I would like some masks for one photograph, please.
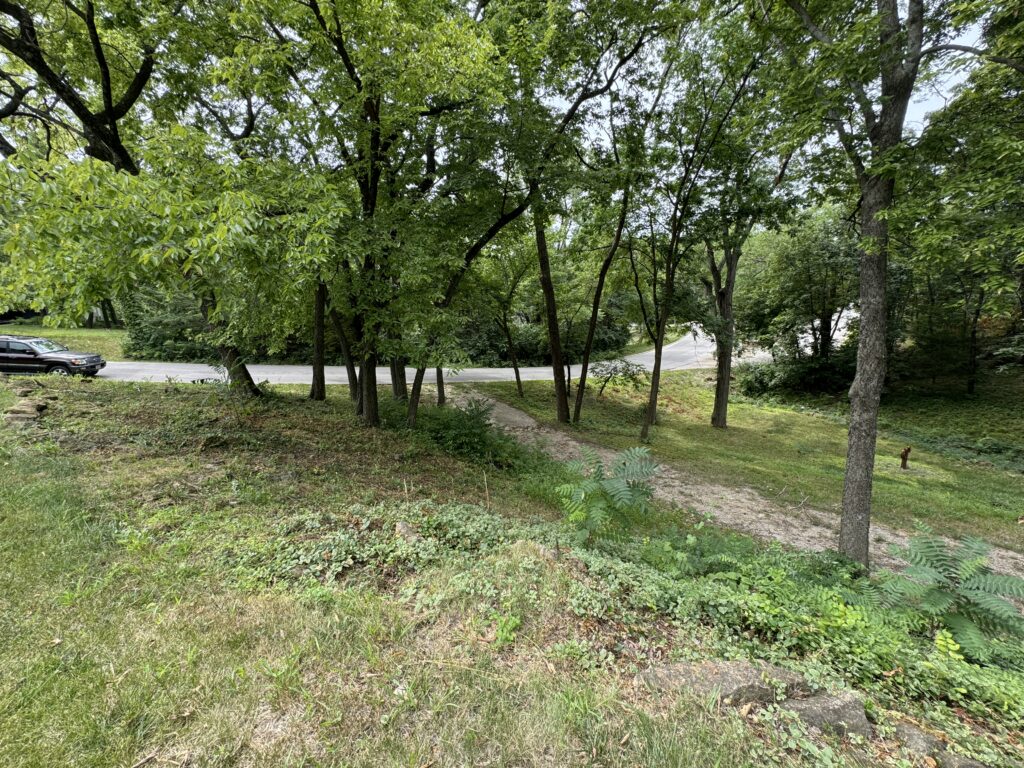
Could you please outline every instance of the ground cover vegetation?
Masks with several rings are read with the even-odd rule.
[[[893,733],[906,718],[943,737],[950,750],[994,766],[1018,759],[1024,667],[1011,634],[986,625],[980,657],[957,640],[956,620],[887,596],[907,587],[886,577],[869,580],[833,555],[793,552],[715,528],[686,511],[648,502],[651,479],[642,450],[607,472],[633,490],[604,482],[605,492],[628,513],[625,525],[590,527],[571,504],[587,477],[479,424],[479,413],[442,409],[445,426],[408,429],[400,417],[382,431],[366,431],[342,401],[311,403],[299,387],[274,388],[258,400],[241,400],[219,386],[47,381],[36,394],[51,404],[35,429],[5,434],[0,465],[5,491],[0,508],[4,568],[0,706],[0,753],[10,766],[184,761],[196,765],[320,765],[439,764],[823,765],[910,764]],[[780,706],[722,710],[684,692],[653,695],[634,682],[636,672],[667,660],[766,659],[802,673],[817,688],[853,688],[864,694],[879,737],[868,742],[812,734]],[[504,451],[463,448],[467,434]],[[0,405],[14,401],[11,387],[2,387]]]
[[[395,389],[414,425],[426,370],[481,359],[551,363],[558,420],[580,421],[590,362],[622,348],[639,329],[656,350],[640,435],[647,440],[658,421],[663,347],[679,326],[697,322],[716,339],[718,372],[712,424],[727,427],[733,349],[747,338],[769,341],[800,366],[798,376],[765,376],[768,383],[842,386],[852,372],[840,551],[866,565],[879,398],[900,354],[949,370],[954,359],[973,392],[986,354],[1019,362],[1021,307],[1019,110],[1022,79],[1020,10],[1000,2],[800,2],[709,4],[659,0],[586,4],[521,2],[384,4],[303,2],[178,4],[23,0],[0,7],[0,149],[4,153],[0,311],[45,310],[48,324],[73,324],[88,316],[129,314],[131,350],[181,357],[212,350],[238,390],[259,396],[245,363],[259,357],[312,358],[314,400],[325,397],[323,367],[330,353],[346,363],[354,409],[369,427],[381,424],[376,364],[391,364]],[[956,71],[961,83],[921,130],[907,125],[907,110],[930,82]],[[160,301],[179,307],[169,345]],[[857,320],[846,344],[834,344],[841,316]]]
[[[1024,148],[1024,16],[1016,4],[991,0],[832,0],[720,3],[650,0],[436,2],[0,0],[0,330],[45,335],[107,356],[217,362],[225,385],[20,379],[0,387],[0,580],[0,762],[12,765],[895,765],[1021,765],[1024,691],[1019,575],[992,570],[999,547],[1023,552]],[[769,661],[820,691],[853,692],[872,723],[860,734],[815,731],[781,701],[733,708],[689,690],[650,691],[645,674],[679,661]],[[839,512],[838,552],[802,552],[730,532],[659,495],[659,464],[674,476],[751,490],[796,512],[805,507]],[[511,367],[516,381],[480,389],[545,423],[546,434],[591,444],[581,463],[568,463],[491,426],[494,401],[457,390],[447,406],[442,371],[473,363]],[[714,338],[715,371],[667,371],[665,346],[693,330]],[[890,573],[871,571],[872,519],[913,534]],[[265,361],[312,362],[311,387],[256,383],[248,365]],[[945,105],[912,123],[907,114],[933,85],[945,83]],[[549,382],[522,382],[520,365],[550,365]],[[324,367],[343,363],[348,387],[327,388]],[[650,369],[618,357],[640,346],[654,349]],[[929,754],[909,749],[908,726],[932,740]],[[733,366],[744,348],[757,347],[763,362]],[[377,385],[377,366],[391,366],[390,392]]]

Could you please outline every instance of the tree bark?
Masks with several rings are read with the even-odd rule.
[[[421,366],[416,369],[414,377],[411,395],[408,399],[407,410],[407,424],[409,428],[415,428],[417,421],[418,409],[421,398],[422,386],[425,375],[426,368]]]
[[[524,398],[524,393],[519,366],[509,323],[506,317],[502,322],[502,326],[505,334],[508,353],[514,373],[518,395],[520,398]]]
[[[380,423],[378,400],[376,370],[377,358],[375,353],[368,353],[361,362],[359,379],[360,383],[361,395],[360,399],[361,409],[360,414],[362,423],[366,426],[373,427],[378,427]]]
[[[233,391],[255,397],[262,396],[262,392],[253,379],[237,348],[228,344],[217,344],[216,349],[222,365],[228,375],[229,388]],[[213,306],[213,299],[203,298],[200,303],[200,309],[209,330],[215,330],[211,317]]]
[[[860,255],[860,326],[856,375],[850,390],[850,419],[839,545],[841,555],[869,567],[870,515],[879,405],[886,372],[886,328],[887,322],[886,293],[888,230],[885,218],[878,216],[892,206],[894,186],[892,179],[868,177],[863,182],[862,219],[862,233],[867,242]]]
[[[110,299],[103,299],[101,305],[107,327],[116,326],[118,323],[118,318],[113,303]]]
[[[444,372],[442,367],[436,367],[437,402],[437,407],[443,407],[447,403],[444,376]]]
[[[391,375],[391,385],[393,398],[400,401],[408,401],[408,389],[405,368],[405,362],[404,358],[392,358],[389,363]]]
[[[312,363],[313,377],[309,396],[312,401],[324,401],[326,397],[325,364],[325,313],[327,298],[327,289],[325,284],[318,280],[315,292],[314,302],[313,333],[313,358]]]
[[[621,241],[628,211],[630,189],[628,184],[623,191],[623,198],[613,240],[609,247],[601,264],[595,289],[585,342],[580,363],[580,377],[577,387],[573,413],[573,423],[578,424],[583,403],[589,366],[590,357],[599,316],[600,304],[607,275],[613,262]]]
[[[968,351],[968,366],[967,391],[968,395],[974,395],[976,391],[979,347],[978,342],[978,326],[984,303],[985,291],[983,287],[979,293],[976,307],[971,319],[971,324]]]
[[[667,326],[668,310],[666,305],[664,313],[658,324],[655,342],[655,359],[651,377],[650,389],[648,403],[643,419],[640,437],[641,441],[645,442],[649,440],[650,427],[657,423],[657,408],[660,385],[660,380],[662,361],[662,354]]]
[[[359,401],[360,393],[358,373],[352,355],[347,335],[341,318],[333,307],[329,312],[329,316],[335,331],[344,360],[347,375],[350,397],[354,401]]]
[[[714,404],[711,420],[712,426],[718,428],[726,428],[728,408],[731,385],[731,369],[733,353],[733,341],[735,325],[734,319],[730,316],[726,322],[727,327],[725,332],[716,333],[716,383]]]
[[[568,423],[570,418],[565,375],[565,367],[562,353],[556,301],[554,291],[545,228],[545,218],[538,204],[535,204],[534,217],[535,236],[540,272],[540,281],[545,303],[545,311],[554,381],[557,420],[562,423]]]

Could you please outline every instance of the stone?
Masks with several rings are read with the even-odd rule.
[[[702,697],[714,697],[718,703],[737,707],[749,704],[768,704],[789,696],[809,693],[810,687],[800,675],[785,669],[760,662],[736,661],[710,661],[691,663],[677,663],[655,666],[641,673],[640,678],[649,688],[658,691],[671,691],[687,689]]]
[[[938,768],[986,768],[983,764],[970,758],[947,751],[941,751],[934,755],[935,761]]]
[[[12,413],[5,413],[3,416],[5,423],[10,426],[29,426],[35,423],[36,419],[38,418],[38,414]]]
[[[414,542],[418,541],[422,538],[414,528],[409,523],[402,521],[400,521],[395,524],[395,530],[396,536],[403,539],[408,542]]]
[[[48,403],[40,401],[29,401],[24,403],[25,407],[32,408],[36,411],[41,413],[49,408]]]
[[[15,395],[19,397],[27,397],[34,391],[35,387],[31,386],[21,386],[14,390]]]
[[[941,740],[935,736],[910,723],[901,722],[894,728],[894,737],[909,751],[923,756],[932,757],[943,749]]]
[[[856,734],[866,739],[872,738],[871,724],[867,721],[862,696],[851,691],[844,691],[837,694],[819,694],[807,699],[787,702],[786,708],[794,712],[807,726],[842,737]]]

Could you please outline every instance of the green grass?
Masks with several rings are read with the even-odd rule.
[[[1024,476],[981,461],[967,462],[962,451],[953,451],[944,435],[969,425],[973,435],[990,434],[1021,450],[1024,446],[1019,388],[1007,387],[989,389],[988,401],[948,397],[932,400],[905,395],[884,405],[876,466],[873,508],[877,520],[910,530],[919,521],[946,535],[977,534],[1000,546],[1024,551],[1024,530],[1017,520],[1024,514]],[[660,423],[652,433],[652,450],[658,459],[684,471],[726,485],[753,487],[767,497],[791,504],[803,503],[821,509],[838,510],[841,502],[846,443],[842,414],[795,407],[789,404],[741,401],[730,404],[728,430],[714,430],[709,423],[713,397],[708,372],[672,373],[665,378],[660,403]],[[638,443],[641,403],[646,394],[608,387],[603,398],[587,401],[578,435],[583,439],[621,449]],[[483,388],[546,422],[554,423],[550,384],[530,381],[523,401],[508,384],[488,384]],[[899,470],[899,453],[911,434],[932,436],[930,440],[915,441],[909,472]]]
[[[0,325],[0,333],[41,336],[55,341],[75,351],[101,354],[105,359],[114,361],[127,359],[122,351],[122,343],[125,337],[125,331],[121,329],[89,328],[53,328],[31,323],[16,322]]]
[[[37,433],[0,432],[0,738],[0,765],[15,767],[136,765],[259,766],[591,765],[740,766],[793,762],[771,733],[752,730],[735,711],[720,712],[684,697],[651,697],[633,688],[631,665],[646,662],[623,652],[619,666],[593,668],[568,659],[557,650],[567,642],[586,649],[597,641],[595,625],[575,618],[565,609],[572,580],[529,541],[462,550],[462,533],[445,544],[396,542],[392,532],[397,518],[425,526],[418,503],[485,505],[509,521],[546,521],[554,512],[524,477],[451,458],[418,435],[361,429],[339,390],[327,404],[307,402],[295,388],[281,388],[263,403],[240,403],[215,387],[46,380],[47,389],[58,394]],[[353,538],[377,542],[325,578]],[[473,507],[455,507],[449,523],[474,530]],[[13,398],[0,386],[0,405]]]

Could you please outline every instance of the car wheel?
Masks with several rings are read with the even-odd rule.
[[[72,374],[70,370],[67,366],[61,365],[57,365],[51,367],[46,370],[48,374],[63,376],[68,376]]]

